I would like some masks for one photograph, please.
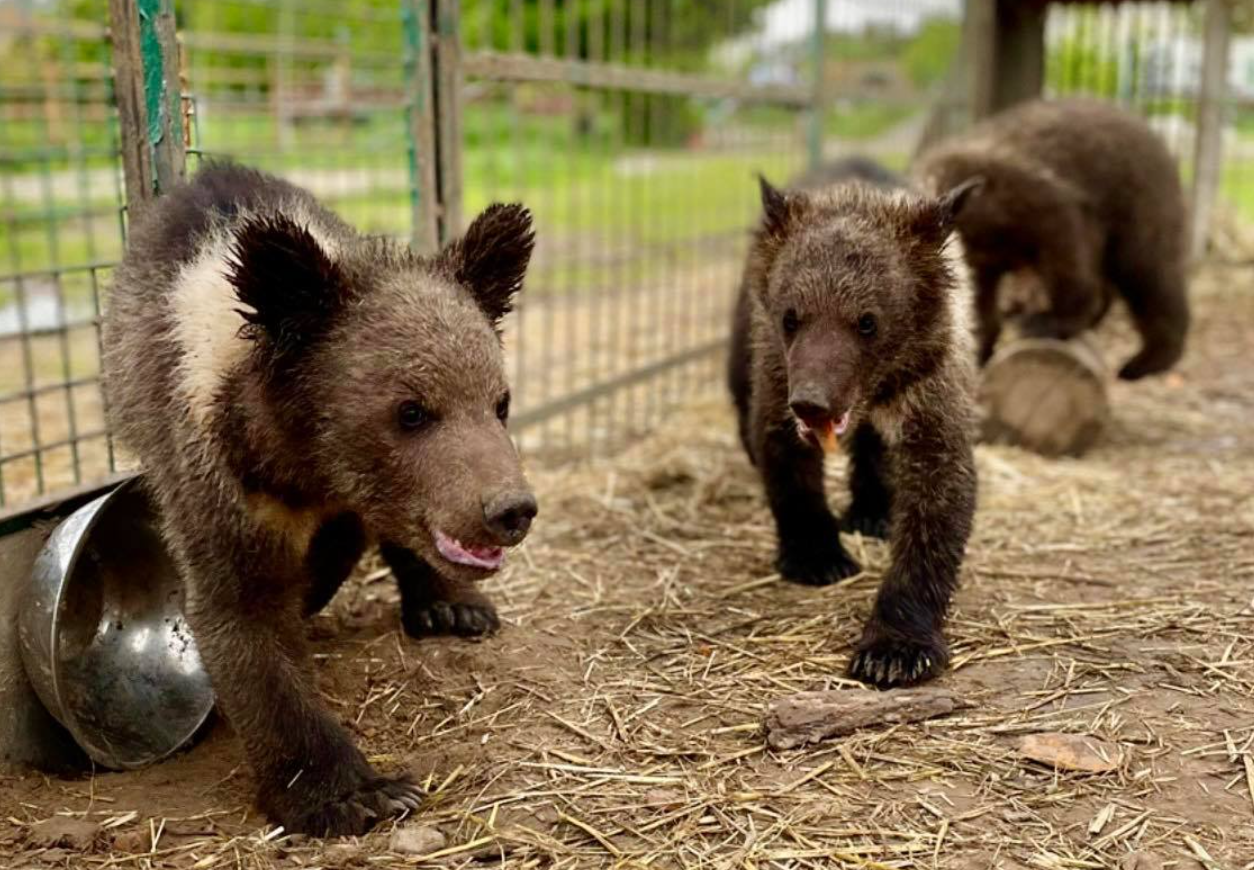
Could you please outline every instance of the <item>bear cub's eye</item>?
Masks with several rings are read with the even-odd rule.
[[[782,327],[783,331],[786,336],[793,336],[799,327],[799,319],[795,310],[790,308],[785,311],[782,320]]]
[[[867,313],[860,317],[857,327],[860,334],[865,337],[873,337],[877,331],[877,321],[873,314]]]
[[[414,431],[424,426],[430,419],[430,413],[417,401],[408,400],[400,403],[397,410],[397,417],[400,427],[407,431]]]
[[[498,402],[495,409],[497,418],[503,423],[507,422],[510,410],[510,394],[506,392]]]

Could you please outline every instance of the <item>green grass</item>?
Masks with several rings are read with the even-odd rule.
[[[843,107],[834,107],[827,115],[824,126],[827,135],[843,139],[862,140],[873,138],[886,132],[918,111],[918,108],[904,105],[888,105],[880,103],[858,103]]]
[[[562,253],[548,263],[556,283],[574,287],[600,285],[608,268],[591,262],[608,250],[629,258],[638,247],[644,260],[671,246],[732,233],[748,226],[757,211],[755,172],[783,183],[802,167],[796,114],[750,107],[720,120],[748,138],[735,150],[691,150],[681,147],[643,149],[627,147],[630,133],[621,126],[623,105],[584,98],[575,105],[584,113],[580,122],[569,112],[534,111],[543,94],[523,94],[517,106],[496,98],[468,104],[463,121],[463,209],[467,220],[493,200],[524,200],[534,209],[544,244]],[[407,127],[403,111],[371,112],[351,123],[322,120],[293,126],[286,138],[280,136],[267,108],[255,114],[235,115],[210,109],[201,120],[197,140],[209,152],[234,154],[258,167],[329,182],[328,204],[364,232],[407,236],[412,219]],[[28,171],[6,166],[15,183],[25,179],[26,198],[0,202],[0,273],[75,266],[116,259],[121,253],[120,228],[112,188],[83,190],[64,183],[51,198],[36,181],[54,165],[44,160]],[[853,141],[870,140],[899,124],[911,114],[908,107],[866,103],[833,107],[825,121],[827,135]],[[1254,165],[1246,164],[1225,169],[1222,195],[1254,221]],[[907,155],[878,150],[873,156],[893,168],[903,168]],[[0,283],[0,305],[11,301],[12,286]],[[620,264],[611,268],[622,280],[635,273]]]
[[[1254,161],[1237,164],[1233,163],[1226,166],[1222,178],[1221,194],[1225,200],[1233,205],[1244,220],[1254,222]]]
[[[760,171],[783,182],[798,170],[801,150],[796,138],[787,140],[788,152],[761,149],[728,153],[623,148],[603,130],[583,139],[573,136],[571,125],[564,123],[503,130],[492,146],[485,131],[468,139],[484,143],[464,150],[463,210],[467,220],[494,200],[523,200],[531,206],[546,242],[563,253],[552,261],[554,283],[569,287],[600,286],[610,272],[621,281],[631,276],[621,257],[647,257],[664,248],[747,228],[758,208],[754,174]],[[375,148],[339,147],[328,141],[321,148],[263,149],[253,156],[243,147],[246,162],[283,173],[318,173],[333,191],[323,196],[331,207],[364,232],[407,236],[412,218],[408,156],[382,126],[354,133],[374,139]],[[0,273],[79,266],[120,258],[122,245],[118,217],[104,198],[64,199],[48,203],[41,199],[4,204],[10,221],[0,222]],[[230,146],[254,145],[259,128],[216,140]],[[608,250],[618,255],[613,266],[589,264]],[[0,305],[12,302],[12,285],[0,284]],[[334,191],[341,178],[350,189]],[[67,288],[68,296],[84,290]]]

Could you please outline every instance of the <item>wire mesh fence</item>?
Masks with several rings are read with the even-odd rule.
[[[728,301],[735,286],[745,228],[754,212],[753,170],[784,177],[804,161],[809,90],[799,76],[757,85],[744,81],[730,60],[722,69],[700,55],[702,48],[734,40],[751,25],[755,2],[721,4],[714,15],[677,2],[539,3],[529,28],[523,2],[463,2],[462,215],[471,216],[494,198],[528,202],[536,215],[538,246],[525,297],[507,334],[524,444],[560,453],[613,442],[644,428],[682,394],[721,384],[712,362],[726,327]]]
[[[1144,115],[1180,161],[1185,182],[1192,182],[1195,170],[1204,47],[1204,5],[1163,2],[1089,3],[1052,7],[1048,18],[1046,44],[1046,89],[1052,95],[1083,94],[1116,101]],[[1254,38],[1239,31],[1232,37],[1227,68],[1227,95],[1223,113],[1223,142],[1217,205],[1212,216],[1218,243],[1214,254],[1222,259],[1234,256],[1249,258],[1251,251],[1234,252],[1223,242],[1234,227],[1254,225]]]
[[[100,481],[113,469],[101,398],[98,323],[102,292],[122,245],[123,197],[117,167],[118,141],[104,18],[84,19],[38,14],[31,5],[0,5],[0,219],[0,506],[17,503],[49,490]]]
[[[230,157],[280,174],[309,189],[364,232],[407,239],[424,250],[455,234],[491,200],[523,200],[534,211],[539,243],[522,302],[506,326],[519,438],[531,455],[556,459],[607,449],[646,429],[688,397],[722,390],[721,350],[757,200],[755,172],[785,182],[813,161],[859,151],[904,169],[935,105],[953,98],[963,4],[954,0],[175,0],[180,49],[179,84],[189,173],[209,157]],[[76,486],[98,484],[127,463],[109,444],[100,387],[98,315],[124,242],[126,195],[107,0],[10,0],[0,3],[0,515]],[[1135,2],[1115,9],[1068,6],[1049,18],[1047,77],[1051,93],[1088,91],[1136,105],[1155,119],[1187,164],[1194,100],[1161,58],[1196,36],[1199,16],[1187,5]],[[1250,208],[1241,186],[1254,182],[1243,147],[1235,148],[1223,175],[1226,201]],[[1234,89],[1236,128],[1248,128],[1249,102]]]

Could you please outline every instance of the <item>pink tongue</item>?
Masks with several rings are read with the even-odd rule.
[[[847,429],[850,419],[850,411],[846,411],[837,422],[835,426],[836,435],[842,435]]]
[[[434,536],[437,548],[443,557],[454,563],[490,570],[497,570],[503,562],[504,552],[502,547],[478,547],[466,545],[438,530]]]

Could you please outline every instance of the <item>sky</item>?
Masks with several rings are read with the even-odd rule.
[[[827,30],[861,31],[867,24],[890,24],[902,30],[913,30],[922,19],[937,15],[960,16],[962,0],[827,0]],[[776,44],[795,41],[809,35],[813,18],[814,0],[778,0],[764,9],[764,32],[754,40],[758,43]]]

